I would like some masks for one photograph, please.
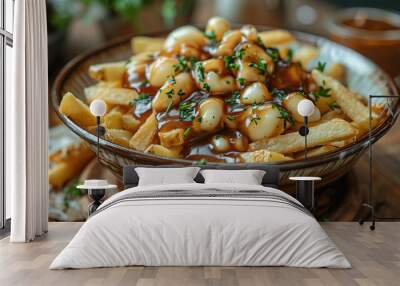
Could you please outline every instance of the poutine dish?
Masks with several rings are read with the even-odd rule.
[[[87,106],[95,99],[103,99],[107,105],[107,113],[101,120],[106,130],[105,139],[123,147],[164,157],[216,163],[260,163],[300,159],[304,157],[304,139],[297,131],[303,124],[303,118],[297,111],[297,104],[306,97],[315,103],[315,112],[309,117],[308,156],[323,155],[354,143],[368,131],[369,121],[369,110],[364,98],[346,87],[346,67],[339,63],[318,61],[319,48],[308,44],[299,45],[291,33],[284,30],[259,31],[251,25],[245,25],[238,29],[232,29],[228,21],[219,17],[213,17],[208,22],[204,32],[193,26],[183,26],[171,32],[166,38],[134,37],[132,41],[132,56],[124,61],[99,63],[90,66],[88,74],[97,83],[84,89],[86,103],[68,91],[61,99],[59,111],[82,128],[95,134],[96,120]],[[381,123],[386,113],[382,104],[375,104],[373,108],[372,123],[374,127]]]

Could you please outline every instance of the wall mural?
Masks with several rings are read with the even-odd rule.
[[[365,151],[370,123],[377,139],[392,127],[394,114],[398,108],[394,99],[376,99],[373,103],[369,121],[368,94],[396,94],[392,79],[384,71],[399,75],[400,70],[392,70],[386,59],[374,58],[381,68],[355,52],[328,40],[334,40],[369,55],[362,40],[351,44],[332,28],[322,31],[317,18],[312,28],[298,17],[299,23],[293,23],[287,10],[300,8],[288,1],[290,7],[264,7],[265,3],[258,3],[271,17],[250,14],[255,10],[243,1],[236,1],[229,11],[220,8],[224,1],[206,1],[201,6],[195,1],[137,1],[137,5],[126,1],[73,1],[73,5],[68,1],[48,1],[49,61],[50,80],[53,84],[51,99],[54,109],[50,111],[50,221],[82,221],[87,218],[88,195],[76,186],[86,179],[104,178],[122,188],[120,178],[122,165],[135,163],[144,164],[277,164],[281,166],[281,186],[286,191],[294,195],[294,182],[289,180],[289,176],[308,175],[323,177],[318,186],[315,214],[321,220],[355,220],[362,214],[361,203],[368,199],[368,162]],[[399,210],[394,206],[400,199],[395,187],[400,183],[393,173],[399,165],[399,132],[394,129],[374,146],[375,166],[373,176],[376,188],[387,190],[385,194],[376,191],[377,215],[383,218],[399,217]],[[99,98],[107,104],[107,110],[98,122],[88,106]],[[304,114],[299,113],[298,106],[303,99],[311,100],[313,108],[305,123]],[[295,27],[312,34],[298,34],[279,29],[268,30],[256,25],[273,26],[288,29]],[[332,25],[340,25],[352,29],[359,24],[352,22],[338,23],[332,15]],[[303,135],[298,132],[308,123],[309,133],[306,150]],[[97,123],[105,129],[97,146]],[[323,11],[331,8],[305,0]],[[184,26],[192,23],[201,23],[202,28]],[[365,23],[364,30],[375,29]],[[249,25],[234,25],[238,21]]]

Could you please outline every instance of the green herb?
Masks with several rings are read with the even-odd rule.
[[[208,92],[210,92],[210,87],[208,83],[204,83],[203,86],[204,89]]]
[[[266,48],[260,36],[257,36],[257,44],[264,49]]]
[[[131,104],[131,105],[140,104],[147,104],[151,102],[151,98],[149,94],[144,93],[140,93],[138,97],[135,99],[134,100]]]
[[[196,108],[197,104],[195,101],[189,100],[190,101],[181,102],[179,105],[178,112],[179,110],[179,117],[181,121],[191,121],[194,119],[195,115]]]
[[[210,41],[214,41],[215,43],[216,39],[216,33],[213,31],[208,31],[210,32],[205,32],[204,34]]]
[[[285,99],[286,95],[284,91],[282,90],[281,90],[274,88],[271,93],[273,97],[278,99],[279,101],[283,101]]]
[[[316,101],[318,101],[320,97],[328,97],[332,96],[330,94],[331,89],[330,88],[326,88],[323,86],[319,86],[319,90],[317,92],[313,92],[312,94],[314,97]],[[325,85],[325,82],[322,83]]]
[[[238,79],[240,86],[244,86],[246,82],[246,80],[245,79],[241,77],[242,78],[238,78]]]
[[[230,84],[232,82],[229,80],[224,81],[227,83],[225,84]]]
[[[206,159],[201,159],[199,160],[198,160],[194,163],[197,165],[206,165],[208,163]]]
[[[332,103],[328,103],[328,107],[332,110],[339,109],[341,109],[339,105],[335,102],[330,102]]]
[[[238,70],[239,70],[240,66],[236,63],[235,62],[235,57],[233,56],[224,56],[224,63],[226,68],[233,71]]]
[[[246,49],[242,48],[237,51],[236,52],[234,56],[236,59],[242,59],[244,55],[245,51],[245,50]]]
[[[279,118],[283,119],[284,120],[285,128],[286,126],[286,122],[288,122],[292,125],[295,125],[295,122],[293,118],[289,112],[283,107],[275,103],[271,105],[273,108],[277,108],[280,114]]]
[[[185,128],[184,132],[183,136],[184,134],[184,138],[185,137],[189,136],[191,129],[191,127],[186,127],[188,128]]]
[[[240,104],[240,93],[239,91],[236,91],[232,92],[232,93],[231,97],[230,97],[226,99],[225,98],[225,103],[231,106],[232,108]]]
[[[260,115],[254,115],[250,120],[250,124],[252,124],[254,123],[256,126],[261,119],[262,118],[258,116]]]
[[[167,97],[171,99],[174,94],[174,89],[172,89],[170,90],[165,93],[167,96]]]
[[[200,124],[202,121],[202,117],[200,115],[197,119],[197,120]]]
[[[275,62],[279,61],[280,58],[280,54],[278,49],[277,48],[267,47],[265,50],[267,54],[271,57],[272,61]]]
[[[176,83],[176,81],[175,76],[172,75],[170,79],[170,81],[174,86]]]
[[[174,71],[175,73],[179,72],[183,72],[191,70],[190,69],[190,68],[187,61],[184,57],[178,57],[178,63],[173,66],[174,67]]]
[[[230,116],[227,116],[227,119],[231,121],[235,121],[236,120],[236,116],[232,115],[228,115]]]
[[[324,72],[326,66],[326,62],[318,62],[316,67],[314,68],[321,72]]]
[[[181,89],[179,89],[178,94],[179,97],[181,97],[185,96],[185,92]]]
[[[197,77],[200,82],[204,82],[204,69],[202,63],[197,63],[196,65],[196,69]]]
[[[192,68],[196,65],[197,61],[198,60],[194,57],[190,57],[189,60],[190,64]]]
[[[290,49],[289,47],[288,52],[285,60],[287,63],[291,63],[293,59],[293,55],[294,55],[293,49]]]
[[[267,64],[265,60],[261,58],[258,58],[257,63],[250,63],[249,66],[254,68],[258,69],[260,75],[261,74],[265,74],[267,70]]]

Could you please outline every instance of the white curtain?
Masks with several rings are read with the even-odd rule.
[[[32,240],[46,232],[48,227],[48,130],[48,101],[47,48],[46,0],[19,0],[15,2],[14,33],[14,45],[13,50],[14,64],[12,88],[13,92],[6,97],[6,187],[11,189],[11,233],[10,242],[27,242]]]

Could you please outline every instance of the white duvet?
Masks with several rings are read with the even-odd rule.
[[[51,264],[50,269],[108,267],[135,265],[158,266],[279,266],[349,268],[350,264],[312,216],[292,205],[278,200],[247,197],[196,197],[146,198],[130,200],[121,199],[140,192],[178,190],[198,191],[203,193],[219,191],[263,191],[286,199],[291,202],[299,204],[295,199],[276,189],[251,185],[213,184],[182,184],[172,185],[137,187],[126,190],[111,197],[100,206],[99,211],[86,222],[68,245]]]

